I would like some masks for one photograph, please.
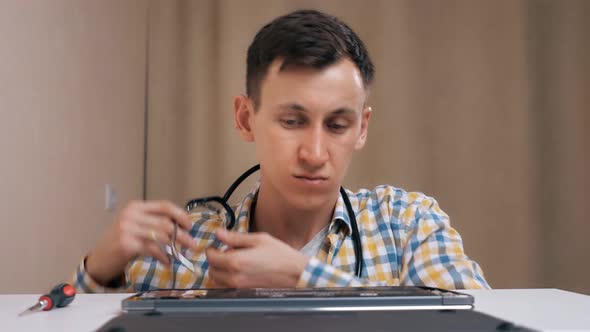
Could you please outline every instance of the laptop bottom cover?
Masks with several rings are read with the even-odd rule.
[[[334,312],[290,312],[268,313],[261,312],[207,313],[191,313],[155,312],[122,314],[103,325],[98,332],[138,332],[163,331],[170,332],[193,331],[205,331],[209,332],[222,331],[265,332],[293,332],[297,331],[356,332],[411,331],[534,331],[526,328],[517,326],[509,322],[472,310],[409,310],[405,311],[366,311],[356,312],[352,311]]]

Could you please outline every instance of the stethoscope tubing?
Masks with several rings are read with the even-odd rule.
[[[351,235],[353,243],[356,261],[355,268],[355,275],[360,278],[362,274],[363,265],[362,244],[355,213],[352,207],[351,203],[347,194],[342,185],[340,188],[340,193],[343,199],[350,221],[352,233]],[[260,169],[260,165],[258,164],[252,167],[245,172],[229,187],[220,201],[217,199],[227,210],[229,199],[237,187],[247,178],[252,174]],[[226,228],[229,230],[233,229],[235,225],[235,216],[232,217]],[[191,200],[187,205],[187,210],[191,210],[196,200]],[[232,211],[230,207],[229,211]]]

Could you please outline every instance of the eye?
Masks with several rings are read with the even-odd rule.
[[[280,119],[279,121],[283,127],[288,128],[295,128],[302,125],[303,123],[303,121],[291,118],[283,118],[285,119]]]
[[[330,131],[337,133],[342,133],[348,128],[349,124],[343,121],[329,121],[326,125]]]

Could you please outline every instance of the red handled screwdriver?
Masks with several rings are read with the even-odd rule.
[[[66,283],[63,283],[56,286],[51,290],[49,294],[42,295],[39,299],[37,303],[18,315],[21,316],[27,313],[35,312],[40,311],[47,311],[52,309],[55,307],[64,307],[70,304],[73,300],[75,296],[76,292],[74,288],[70,285]]]

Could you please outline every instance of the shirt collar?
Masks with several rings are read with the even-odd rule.
[[[255,198],[256,197],[260,187],[260,181],[258,180],[251,191],[247,194],[244,197],[235,210],[236,222],[235,230],[239,232],[248,232],[251,213],[251,208]],[[349,214],[341,194],[339,193],[329,227],[329,232],[332,233],[334,227],[339,227],[339,225],[343,225],[348,233],[346,234],[351,234],[351,223]]]
[[[241,232],[248,232],[249,228],[249,224],[251,213],[251,209],[254,199],[257,195],[260,185],[260,180],[257,180],[256,183],[250,192],[247,193],[242,200],[235,210],[236,224],[234,230]]]
[[[333,215],[330,225],[330,233],[332,233],[332,228],[340,224],[344,225],[346,230],[347,234],[351,234],[352,229],[351,228],[351,222],[350,217],[345,205],[344,200],[340,191],[338,197],[336,204]],[[346,194],[350,197],[348,193]]]

